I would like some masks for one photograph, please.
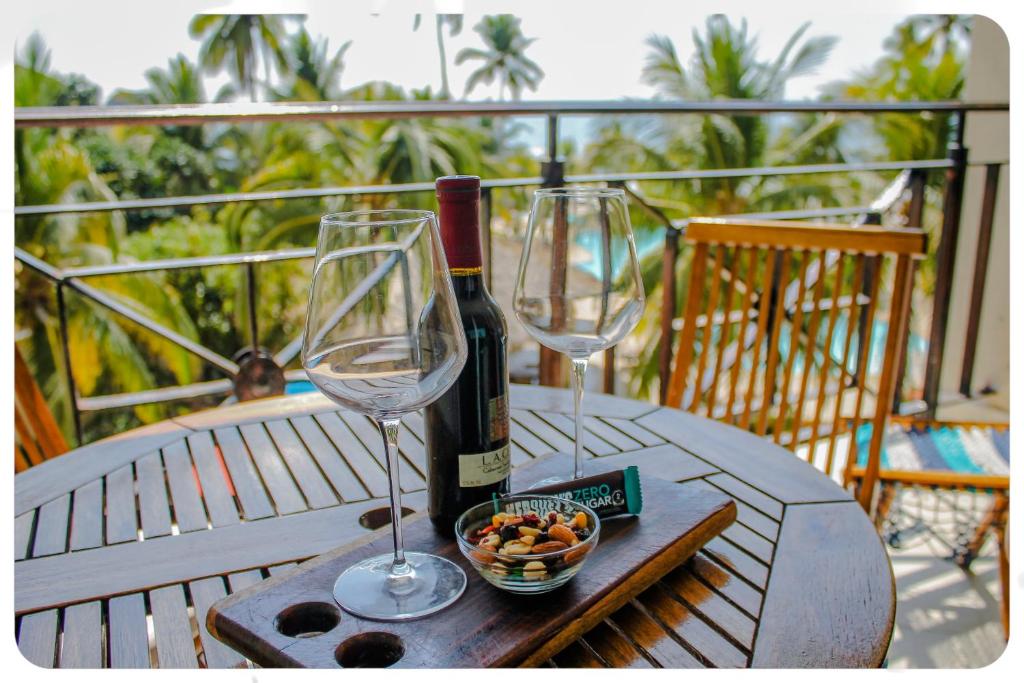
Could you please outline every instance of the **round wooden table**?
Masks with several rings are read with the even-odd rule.
[[[319,394],[313,393],[214,409],[138,429],[80,448],[15,477],[15,600],[17,639],[22,653],[37,665],[66,667],[237,667],[247,661],[205,631],[208,607],[225,595],[366,534],[388,502],[380,436],[368,418],[341,411]],[[587,455],[639,464],[646,475],[677,482],[697,480],[726,492],[738,502],[738,521],[687,561],[549,661],[553,666],[672,667],[872,667],[883,663],[895,617],[894,582],[887,554],[867,517],[848,493],[791,453],[743,431],[682,412],[616,397],[589,394],[585,401]],[[571,398],[566,390],[515,386],[512,393],[513,463],[572,447]],[[411,415],[401,433],[403,505],[416,511],[426,508],[422,417]]]

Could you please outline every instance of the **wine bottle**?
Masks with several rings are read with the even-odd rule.
[[[479,216],[480,180],[477,176],[446,176],[436,181],[441,236],[466,337],[468,351],[466,364],[455,384],[441,397],[425,409],[425,428],[429,517],[439,533],[447,537],[454,536],[454,522],[463,511],[479,503],[509,492],[511,464],[510,458],[507,350],[507,325],[499,306],[488,291],[482,275]]]

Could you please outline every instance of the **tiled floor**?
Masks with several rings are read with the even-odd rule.
[[[994,543],[990,539],[983,551],[983,555],[975,560],[968,574],[951,562],[937,557],[924,544],[905,550],[890,550],[898,593],[896,626],[887,664],[891,668],[980,668],[996,660],[1005,648],[999,610],[1001,593]]]

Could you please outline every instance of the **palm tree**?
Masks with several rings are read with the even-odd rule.
[[[627,121],[602,121],[596,140],[587,150],[586,163],[589,169],[637,170],[695,168],[737,168],[843,160],[838,141],[842,121],[834,116],[794,116],[770,128],[762,117],[739,115],[707,115],[680,117],[636,117]],[[805,38],[809,25],[800,26],[776,56],[766,61],[758,55],[757,38],[749,34],[745,20],[735,26],[719,14],[708,19],[704,31],[692,33],[695,53],[689,64],[682,64],[672,39],[654,35],[647,40],[649,51],[641,77],[656,89],[657,97],[690,100],[782,98],[789,79],[810,73],[826,60],[837,39],[830,37]],[[696,180],[685,183],[644,183],[643,190],[648,201],[672,218],[764,211],[818,204],[838,204],[854,189],[828,176],[781,178],[757,177]],[[636,332],[645,341],[633,379],[633,390],[651,396],[656,385],[661,266],[661,250],[654,249],[642,256],[642,269],[651,304]],[[660,230],[647,215],[637,213],[634,223],[641,241]],[[677,283],[686,283],[691,263],[684,257],[678,263]]]
[[[451,95],[448,78],[446,52],[444,38],[444,28],[448,27],[448,32],[451,37],[457,36],[461,32],[463,25],[463,14],[436,14],[436,36],[438,47],[441,71],[441,88],[438,95],[439,99],[445,100],[450,99]],[[415,14],[413,31],[417,31],[421,23],[422,14]]]
[[[544,74],[543,70],[523,53],[537,39],[524,37],[520,27],[521,20],[511,15],[484,16],[474,29],[484,40],[487,49],[465,48],[458,53],[455,61],[457,65],[469,60],[483,62],[468,78],[466,88],[467,95],[480,83],[490,85],[496,78],[499,83],[499,99],[503,99],[507,88],[512,99],[519,99],[524,86],[534,91]]]
[[[167,69],[152,68],[146,71],[144,75],[148,86],[145,90],[134,91],[122,89],[115,91],[108,100],[112,104],[177,104],[200,103],[207,101],[202,79],[195,65],[190,62],[187,57],[179,53],[176,57],[169,59]]]
[[[200,53],[200,62],[209,72],[214,73],[227,66],[238,88],[248,94],[253,102],[257,101],[257,70],[261,60],[264,70],[264,84],[269,87],[272,63],[282,70],[288,68],[280,37],[284,32],[284,20],[302,15],[215,15],[211,14],[194,16],[189,26],[190,36],[203,41]]]
[[[341,77],[345,67],[344,56],[352,44],[351,40],[344,43],[334,52],[333,56],[328,57],[328,42],[326,38],[313,39],[305,28],[301,27],[286,45],[285,52],[286,61],[289,67],[286,76],[286,83],[273,91],[276,99],[284,100],[315,101],[334,101],[342,98]]]
[[[80,393],[150,390],[159,377],[171,376],[183,384],[197,380],[200,362],[169,342],[125,323],[124,319],[81,298],[69,294],[67,314],[69,345],[75,382]],[[16,178],[15,204],[30,205],[113,200],[117,198],[68,130],[18,129],[15,136]],[[113,263],[124,260],[121,249],[126,237],[125,218],[121,211],[70,216],[24,216],[16,223],[15,244],[40,259],[58,267]],[[25,343],[29,363],[43,380],[42,387],[66,433],[72,432],[68,380],[63,371],[59,322],[53,309],[53,285],[28,269],[20,269],[15,280],[17,295],[16,325],[30,332]],[[197,332],[181,306],[178,295],[160,274],[144,274],[114,279],[101,278],[90,282],[126,305],[194,339]],[[16,66],[16,101],[19,106],[48,106],[60,100],[67,85],[64,77],[49,71],[49,52],[37,35],[27,45]],[[135,411],[138,418],[152,420],[164,416],[161,409],[143,406]]]
[[[956,100],[960,95],[964,85],[966,57],[963,40],[969,33],[969,17],[938,15],[934,16],[913,16],[900,23],[885,42],[886,54],[867,69],[857,72],[850,81],[830,84],[826,90],[829,96],[851,99],[874,101],[913,100]],[[936,114],[929,117],[894,114],[882,114],[872,117],[872,126],[882,141],[885,157],[899,160],[943,157],[952,132],[950,115]],[[936,175],[932,175],[935,182],[942,180]]]
[[[179,53],[176,57],[169,59],[167,69],[163,70],[155,67],[148,70],[144,74],[148,87],[143,90],[118,89],[108,99],[109,104],[193,104],[207,101],[202,78],[196,66],[184,55]],[[196,149],[203,149],[203,126],[165,126],[162,130],[170,136],[181,139]]]

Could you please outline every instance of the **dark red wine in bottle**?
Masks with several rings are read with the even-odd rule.
[[[487,289],[482,274],[479,215],[480,179],[475,176],[446,176],[436,181],[441,236],[467,341],[467,361],[457,381],[445,394],[424,410],[428,479],[429,516],[438,532],[447,537],[453,536],[456,518],[469,507],[509,492],[510,476],[509,407],[507,355],[507,325],[501,310]]]

